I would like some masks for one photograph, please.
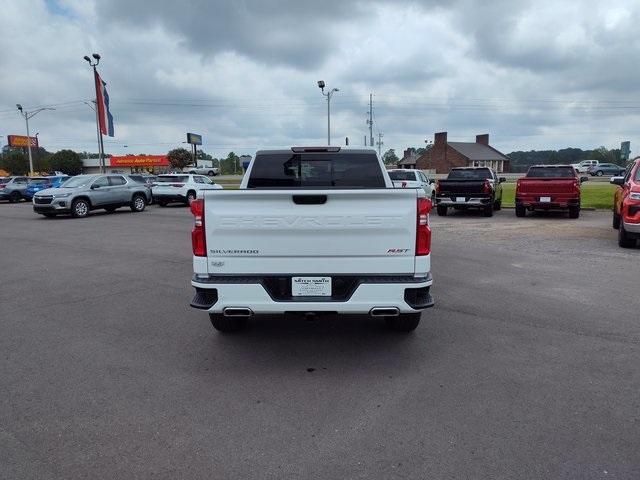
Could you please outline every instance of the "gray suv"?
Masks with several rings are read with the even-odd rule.
[[[98,175],[80,175],[72,177],[57,188],[44,189],[34,195],[33,200],[34,211],[47,217],[53,217],[59,214],[70,213],[74,218],[86,217],[90,210],[103,209],[110,213],[114,212],[118,207],[129,206],[133,212],[142,212],[151,199],[150,189],[125,175],[115,174],[102,174]]]
[[[9,202],[14,203],[18,202],[25,197],[25,193],[28,185],[29,178],[25,176],[12,176],[8,177],[0,177],[0,200],[9,200]]]

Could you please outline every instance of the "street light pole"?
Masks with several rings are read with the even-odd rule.
[[[331,129],[330,124],[330,102],[332,97],[334,93],[339,91],[339,88],[334,88],[325,93],[324,89],[325,87],[325,82],[321,80],[317,82],[319,88],[321,89],[322,95],[326,97],[327,101],[327,145],[331,145],[331,137],[330,133]]]
[[[33,168],[33,162],[30,137],[29,119],[33,117],[40,112],[44,110],[56,110],[50,107],[45,107],[37,109],[31,112],[24,110],[21,104],[16,104],[16,106],[21,115],[25,118],[27,135],[27,143],[29,162],[29,175],[33,176],[34,173]]]
[[[89,56],[84,56],[84,60],[88,62],[93,69],[94,75],[94,81],[96,92],[96,97],[93,101],[95,106],[96,122],[97,137],[99,150],[99,157],[100,173],[105,173],[104,148],[102,136],[102,132],[100,130],[99,121],[99,117],[97,101],[98,97],[98,90],[99,86],[95,83],[97,74],[96,67],[99,63],[101,57],[99,54],[93,53],[92,56],[95,60],[94,63]]]

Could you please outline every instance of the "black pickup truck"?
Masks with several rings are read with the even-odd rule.
[[[469,167],[467,168],[454,168],[449,173],[447,179],[438,181],[436,189],[436,204],[438,216],[446,216],[449,207],[459,210],[474,209],[481,209],[485,217],[489,217],[493,215],[494,210],[500,210],[502,201],[502,183],[506,178],[498,178],[493,170],[486,167]]]

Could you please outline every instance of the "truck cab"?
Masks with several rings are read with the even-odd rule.
[[[635,246],[640,238],[640,159],[637,159],[629,165],[623,176],[612,177],[610,183],[618,186],[614,195],[613,218],[613,228],[618,230],[618,243],[621,248],[630,248]]]

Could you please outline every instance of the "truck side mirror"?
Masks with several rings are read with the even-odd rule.
[[[624,177],[620,176],[613,176],[615,177],[611,177],[610,182],[612,184],[622,186],[624,185]]]
[[[581,178],[580,176],[580,183],[583,183],[589,180],[590,179],[586,176],[582,176]]]

